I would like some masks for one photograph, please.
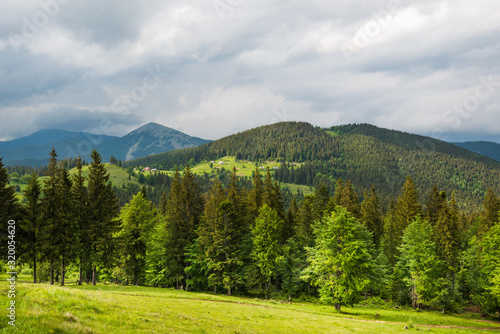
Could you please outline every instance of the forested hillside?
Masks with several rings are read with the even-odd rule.
[[[332,194],[336,180],[340,178],[351,181],[360,196],[365,189],[374,185],[379,192],[382,202],[387,205],[398,192],[406,177],[411,176],[415,181],[419,193],[422,197],[434,184],[449,193],[455,191],[457,199],[465,210],[473,211],[479,207],[487,187],[499,192],[500,164],[493,160],[448,143],[427,137],[378,128],[367,124],[340,126],[324,129],[300,122],[286,122],[260,127],[240,133],[194,148],[173,151],[127,162],[131,167],[141,165],[171,170],[176,165],[183,167],[186,163],[194,164],[199,162],[213,160],[228,155],[251,161],[279,160],[283,162],[282,168],[275,172],[275,178],[283,182],[317,186],[322,183],[326,184]],[[304,163],[299,167],[293,166],[292,162]]]

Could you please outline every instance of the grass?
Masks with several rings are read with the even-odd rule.
[[[16,328],[8,326],[6,316],[0,316],[0,333],[203,333],[400,333],[407,324],[413,324],[411,331],[430,331],[434,333],[463,333],[498,332],[500,323],[487,322],[476,319],[471,314],[459,315],[446,315],[436,312],[416,312],[412,310],[376,309],[359,307],[355,308],[345,308],[342,313],[335,312],[333,307],[310,303],[282,303],[278,300],[265,300],[199,293],[156,288],[108,285],[59,287],[39,284],[18,283],[16,290]],[[4,278],[0,284],[0,305],[4,313],[8,303],[6,282]],[[422,326],[456,326],[450,328]]]

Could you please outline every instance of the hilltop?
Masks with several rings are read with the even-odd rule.
[[[458,201],[468,210],[474,210],[479,207],[488,188],[492,188],[495,192],[499,192],[500,163],[489,158],[448,143],[428,137],[380,128],[366,124],[358,124],[332,127],[324,129],[302,122],[283,122],[256,128],[226,137],[198,147],[173,151],[129,161],[126,165],[135,166],[142,165],[165,169],[173,169],[176,165],[182,168],[187,163],[194,165],[205,161],[213,161],[226,156],[232,156],[238,159],[256,162],[268,160],[282,162],[282,167],[275,172],[275,178],[282,182],[316,186],[321,183],[327,184],[332,191],[337,179],[350,179],[360,195],[373,184],[384,202],[388,204],[389,198],[396,196],[407,176],[411,176],[417,185],[422,200],[427,197],[427,193],[434,184],[448,193],[455,192]],[[301,163],[301,166],[292,166],[292,162]]]

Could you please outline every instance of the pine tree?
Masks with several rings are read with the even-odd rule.
[[[299,208],[296,201],[295,196],[294,196],[291,203],[286,215],[284,227],[282,234],[283,234],[283,239],[286,240],[295,236],[295,231],[296,233],[299,212]]]
[[[33,173],[27,187],[24,192],[24,195],[27,201],[25,208],[25,216],[21,223],[21,227],[23,231],[24,240],[22,241],[24,256],[26,261],[32,262],[33,266],[33,283],[36,283],[37,279],[37,262],[40,257],[40,222],[41,208],[40,203],[41,191],[41,187],[38,181],[38,177],[36,173]]]
[[[365,191],[364,200],[361,205],[361,216],[360,220],[362,224],[366,226],[373,236],[374,245],[378,248],[381,239],[383,235],[383,227],[382,216],[381,216],[379,199],[374,186],[373,185],[369,193]]]
[[[300,207],[298,217],[295,234],[297,243],[302,250],[313,245],[314,243],[314,237],[312,228],[313,224],[316,219],[314,209],[314,196],[308,194],[303,200]]]
[[[91,249],[89,237],[88,222],[88,190],[85,184],[85,178],[82,173],[82,166],[81,157],[78,157],[76,163],[77,173],[72,176],[71,200],[72,202],[72,216],[74,220],[76,235],[76,257],[78,258],[79,270],[79,277],[78,284],[81,285],[83,281],[83,269],[90,267],[90,263],[88,261],[88,253]]]
[[[57,246],[61,261],[61,285],[64,286],[65,282],[65,270],[67,261],[72,259],[74,256],[76,251],[77,241],[75,233],[76,228],[72,210],[71,192],[72,184],[68,172],[64,166],[59,170],[58,190],[59,210],[57,211],[58,237],[59,243]]]
[[[160,215],[165,216],[166,212],[167,202],[167,197],[165,192],[163,192],[160,200],[159,207],[159,211]]]
[[[426,216],[431,225],[435,225],[439,218],[441,211],[446,203],[446,194],[443,192],[440,193],[436,185],[434,185],[430,192],[426,207]]]
[[[269,168],[267,168],[264,184],[263,195],[263,200],[262,204],[267,206],[275,210],[281,219],[285,218],[283,201],[279,184],[278,184],[276,180],[273,184]]]
[[[213,241],[206,252],[210,270],[209,282],[211,286],[223,285],[230,296],[233,288],[238,284],[242,282],[239,271],[242,262],[239,256],[240,250],[240,246],[244,233],[240,226],[239,221],[242,217],[238,217],[236,209],[233,203],[229,200],[224,200],[219,206],[214,223],[214,230],[212,236]]]
[[[401,245],[403,233],[406,228],[417,216],[421,214],[421,207],[418,201],[418,194],[413,180],[408,176],[403,187],[403,192],[398,198],[394,206],[394,210],[392,210],[387,214],[384,222],[386,253],[392,265],[394,264],[399,254],[398,248]]]
[[[0,241],[1,243],[0,248],[2,252],[1,258],[6,258],[7,253],[8,237],[8,222],[11,220],[17,221],[20,217],[20,207],[16,196],[14,187],[9,185],[9,178],[7,170],[4,166],[0,156],[0,224],[1,228],[0,237]]]
[[[54,148],[50,153],[49,164],[47,168],[47,174],[48,178],[44,181],[43,194],[41,202],[42,211],[41,240],[42,259],[48,262],[50,267],[50,284],[54,285],[54,270],[59,255],[58,252],[58,246],[60,243],[58,232],[58,218],[60,209],[59,204],[59,182],[58,178],[59,170],[57,164],[57,153]]]
[[[500,201],[491,188],[488,188],[486,192],[483,204],[483,208],[481,232],[485,232],[494,225],[498,222],[499,218],[500,205]]]
[[[94,149],[91,154],[92,161],[89,167],[88,194],[88,203],[89,223],[88,228],[89,232],[90,248],[89,252],[92,269],[92,284],[96,286],[97,276],[97,265],[106,266],[110,264],[114,248],[113,241],[113,234],[116,229],[116,218],[118,214],[118,210],[117,201],[110,182],[109,181],[109,175],[102,161],[100,154]]]
[[[225,195],[220,182],[216,177],[213,185],[207,195],[204,209],[204,213],[197,232],[199,242],[208,261],[214,249],[214,236],[216,229],[217,220],[219,219],[220,205],[225,199]],[[214,287],[215,292],[219,283],[215,280],[211,280],[209,285]],[[210,266],[208,270],[209,275],[211,275]]]
[[[457,204],[456,204],[454,192],[453,192],[448,206],[445,202],[443,205],[438,220],[433,228],[437,254],[440,260],[444,265],[445,276],[449,275],[451,279],[451,294],[454,295],[455,291],[455,275],[458,271],[458,257],[460,252],[461,240],[461,229],[459,221]]]
[[[185,267],[189,265],[185,261],[185,250],[192,243],[195,238],[195,231],[198,226],[203,211],[204,201],[199,186],[190,170],[189,166],[186,167],[182,181],[177,170],[170,192],[167,207],[167,246],[169,250],[167,260],[168,276],[176,282],[176,288],[179,288],[179,281],[185,277]]]
[[[257,166],[254,173],[253,172],[253,177],[252,181],[253,183],[253,187],[248,196],[247,220],[249,224],[253,226],[256,218],[258,217],[259,211],[263,203],[264,190],[260,172]]]
[[[167,202],[166,217],[166,249],[168,250],[166,253],[166,265],[165,272],[167,280],[174,280],[176,283],[176,289],[179,289],[179,281],[183,276],[183,251],[182,246],[179,241],[181,237],[181,203],[181,178],[178,170],[176,169],[173,182],[172,184]]]

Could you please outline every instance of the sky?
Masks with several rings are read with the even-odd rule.
[[[321,127],[353,123],[367,123],[386,128],[421,134],[448,141],[485,140],[500,141],[500,2],[488,0],[426,0],[342,1],[254,0],[165,1],[71,0],[3,0],[0,13],[0,141],[28,135],[38,130],[54,128],[121,136],[148,122],[156,122],[198,137],[214,139],[262,125],[283,121],[305,121]]]

